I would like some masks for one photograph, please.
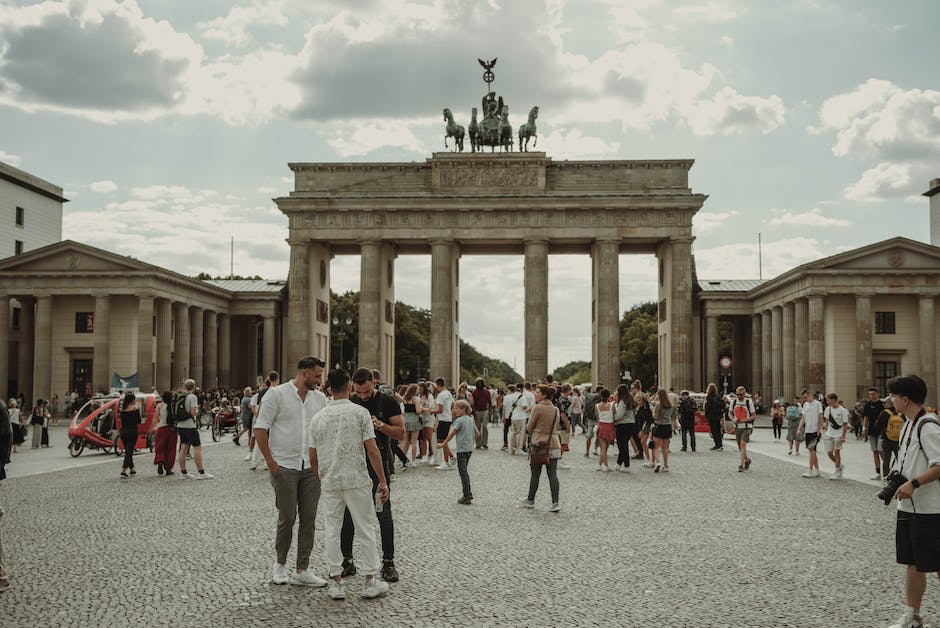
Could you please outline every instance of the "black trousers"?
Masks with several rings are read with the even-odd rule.
[[[680,423],[681,431],[682,450],[687,448],[687,435],[692,451],[696,451],[696,446],[694,426],[694,422],[692,423]]]
[[[882,475],[886,476],[890,473],[892,454],[893,453],[895,460],[898,456],[899,446],[899,442],[890,440],[882,436]]]
[[[134,465],[133,456],[138,436],[136,425],[135,424],[133,431],[125,431],[123,429],[120,433],[120,439],[124,447],[124,468],[133,469]]]
[[[511,424],[511,419],[504,419],[503,424],[503,446],[508,448],[508,436]]]
[[[393,560],[395,551],[394,538],[394,525],[391,508],[391,499],[389,494],[389,498],[385,503],[382,511],[376,513],[380,529],[383,560]],[[346,508],[341,533],[341,551],[345,560],[353,560],[353,544],[355,529],[349,510]],[[372,477],[373,485],[372,490],[374,495],[378,487],[377,478]]]
[[[528,497],[529,502],[534,501],[540,482],[541,471],[544,466],[549,480],[553,504],[559,502],[559,493],[560,489],[557,474],[557,467],[558,459],[552,458],[547,465],[530,465],[531,476]]]
[[[468,465],[472,452],[458,452],[456,455],[459,475],[461,480],[463,496],[472,498],[472,493],[470,484],[470,480],[468,472]]]
[[[629,441],[637,434],[637,427],[636,423],[622,423],[615,425],[616,433],[616,439],[618,450],[617,465],[630,466]],[[638,446],[638,451],[642,450]]]
[[[723,447],[723,432],[720,419],[709,419],[709,424],[711,435],[714,441],[715,447],[719,448]]]

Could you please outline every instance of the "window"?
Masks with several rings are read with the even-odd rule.
[[[895,312],[875,312],[875,334],[895,334]]]
[[[18,240],[15,240],[15,246],[14,255],[17,255],[22,254],[24,246],[23,242]]]
[[[94,333],[94,312],[76,312],[75,317],[75,333]]]
[[[25,208],[18,206],[16,208],[16,226],[23,227],[25,224]]]
[[[874,364],[874,372],[875,376],[874,387],[878,389],[881,395],[887,394],[887,382],[898,375],[898,363],[895,361],[876,361]]]

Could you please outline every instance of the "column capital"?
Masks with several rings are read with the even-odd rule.
[[[686,235],[679,236],[670,236],[668,239],[669,243],[674,245],[683,244],[688,244],[690,245],[694,242],[695,238],[694,236]]]
[[[295,247],[303,248],[308,247],[312,244],[312,240],[306,239],[288,238],[285,240],[292,248]]]
[[[431,245],[441,245],[443,244],[447,245],[451,245],[455,244],[455,240],[451,238],[436,238],[428,240]]]

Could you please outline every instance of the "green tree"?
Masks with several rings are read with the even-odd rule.
[[[636,305],[625,312],[620,324],[621,338],[621,371],[630,371],[632,379],[639,379],[645,388],[658,381],[658,317],[657,304],[653,301]]]
[[[590,382],[591,376],[591,363],[588,361],[572,361],[555,369],[552,374],[553,377],[556,382],[566,382],[574,384]]]

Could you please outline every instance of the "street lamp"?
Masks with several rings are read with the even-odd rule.
[[[345,319],[345,327],[336,331],[340,344],[340,360],[336,368],[344,364],[343,356],[344,350],[344,342],[347,336],[347,332],[346,331],[353,321],[348,315]],[[340,319],[334,316],[332,319],[332,323],[335,329],[339,327]]]

